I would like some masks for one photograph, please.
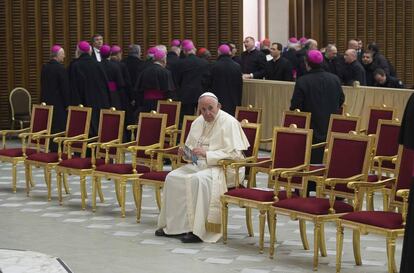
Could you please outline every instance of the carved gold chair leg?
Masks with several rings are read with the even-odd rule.
[[[254,235],[252,221],[252,209],[248,207],[245,208],[245,213],[246,223],[248,234],[249,237],[253,237]]]
[[[388,235],[386,239],[387,249],[388,270],[389,273],[396,273],[398,272],[397,269],[395,262],[395,249],[396,237],[392,235]]]
[[[126,181],[122,180],[120,182],[120,190],[121,208],[121,217],[124,218],[125,218],[125,208],[126,190]]]
[[[66,194],[70,194],[70,190],[68,184],[67,178],[67,174],[65,173],[62,174],[64,189],[65,187],[65,192]]]
[[[26,164],[25,165],[25,170],[26,186],[26,192],[27,196],[29,196],[32,182],[31,180],[30,169],[31,171],[30,165]]]
[[[98,181],[99,180],[101,179],[97,177],[92,177],[92,211],[95,212],[96,210],[96,193]]]
[[[303,245],[303,247],[305,250],[309,250],[309,245],[307,237],[306,228],[306,221],[302,219],[299,219],[299,224],[301,240]]]
[[[372,192],[368,192],[367,195],[367,200],[366,207],[367,205],[367,210],[370,211],[374,210],[374,193]]]
[[[354,257],[356,265],[361,265],[362,263],[360,245],[360,231],[357,229],[353,229],[353,245]]]
[[[86,208],[86,200],[87,196],[86,189],[86,180],[85,176],[81,175],[80,178],[80,182],[81,200],[81,206],[82,210],[85,210]]]
[[[119,198],[121,198],[120,193],[120,181],[118,180],[114,180],[115,186],[115,191],[117,200],[120,207],[122,207],[122,200]]]
[[[17,164],[18,163],[14,162],[12,164],[12,189],[13,193],[16,193],[17,189]]]
[[[317,271],[318,266],[319,250],[320,233],[321,227],[321,222],[320,224],[317,220],[314,224],[314,246],[313,265],[313,270],[316,271]]]
[[[227,242],[227,235],[228,217],[228,204],[226,201],[222,200],[221,199],[222,205],[222,225],[223,243],[226,244]]]
[[[321,223],[320,228],[319,243],[320,253],[322,257],[327,257],[327,252],[325,239],[324,224],[325,223]]]
[[[142,184],[137,181],[134,181],[134,196],[136,208],[136,219],[137,223],[140,223],[141,214],[142,198]]]
[[[48,201],[51,201],[51,170],[47,167],[44,168],[45,179],[47,187],[48,193],[47,198],[48,196]]]
[[[337,236],[336,247],[336,272],[339,273],[341,269],[342,252],[343,246],[343,242],[344,232],[343,234],[344,229],[339,220],[337,223],[337,233],[336,238]]]
[[[157,206],[160,211],[161,209],[161,188],[160,186],[156,186],[155,189],[155,194]]]
[[[382,191],[383,195],[383,210],[385,211],[389,211],[389,195],[387,191],[385,190]]]
[[[269,258],[272,259],[274,258],[274,245],[276,241],[276,219],[277,221],[276,215],[272,209],[268,212],[269,214],[269,218],[268,216],[269,221],[270,237],[269,254]]]
[[[58,193],[58,197],[59,205],[63,205],[62,190],[62,173],[57,171],[56,173],[57,187]]]
[[[260,236],[259,243],[259,252],[262,254],[264,250],[264,237],[266,218],[266,210],[260,210],[259,219],[259,238]]]

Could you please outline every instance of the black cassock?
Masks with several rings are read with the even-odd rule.
[[[414,249],[414,180],[412,177],[409,199],[408,210],[407,214],[405,230],[401,260],[400,273],[410,273],[414,272],[414,261],[413,257]],[[414,150],[414,93],[410,97],[405,109],[401,125],[400,133],[399,138],[399,143],[403,145],[409,149]]]
[[[136,83],[135,90],[134,98],[137,104],[136,115],[137,116],[139,112],[147,112],[156,109],[158,99],[165,99],[171,97],[171,93],[175,89],[171,74],[169,70],[156,63],[148,63],[146,68],[142,72]]]
[[[221,55],[214,64],[211,65],[210,70],[210,84],[211,90],[217,97],[222,106],[222,110],[223,110],[232,115],[234,115],[236,106],[241,105],[242,91],[242,72],[241,67],[239,64],[232,60],[230,56]]]
[[[52,132],[53,133],[64,131],[66,127],[67,113],[67,107],[70,103],[70,93],[68,76],[66,70],[63,65],[53,59],[47,63],[43,65],[41,73],[41,102],[45,102],[47,105],[53,105],[54,107],[53,111]]]
[[[84,53],[75,61],[70,65],[69,76],[71,92],[76,98],[77,102],[92,108],[92,114],[90,136],[96,136],[98,132],[99,120],[99,114],[101,109],[109,108],[111,105],[109,96],[109,92],[107,84],[108,80],[102,67],[88,54]]]
[[[108,80],[107,85],[109,90],[109,94],[111,106],[119,110],[124,109],[122,103],[121,95],[122,91],[125,86],[125,83],[120,66],[114,62],[107,59],[103,58],[99,64],[100,64],[104,71]]]

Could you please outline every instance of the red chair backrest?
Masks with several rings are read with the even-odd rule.
[[[139,118],[139,122],[137,136],[137,146],[145,146],[152,145],[157,143],[161,144],[159,148],[164,148],[164,139],[166,123],[166,118],[167,120],[166,114],[141,113]],[[137,158],[150,158],[150,156],[145,154],[145,151],[137,151]]]
[[[333,119],[332,121],[331,132],[342,133],[348,133],[351,131],[356,131],[357,129],[357,123],[359,123],[355,120],[339,119]]]
[[[400,123],[394,123],[380,120],[378,124],[377,134],[377,138],[376,151],[375,155],[380,156],[378,155],[385,156],[393,156],[398,154],[398,137],[400,129]]]
[[[401,146],[401,152],[399,153],[400,159],[398,171],[398,174],[396,184],[396,191],[400,190],[401,189],[410,189],[412,181],[413,174],[414,158],[414,150],[411,150]],[[395,196],[395,200],[399,201],[403,200],[399,197]]]
[[[260,131],[261,125],[259,124],[242,124],[242,128],[247,138],[250,145],[248,149],[243,152],[246,157],[257,156],[258,148],[259,147],[255,147],[260,144]]]
[[[167,127],[171,126],[176,124],[177,118],[177,113],[180,114],[177,111],[179,106],[179,104],[174,104],[166,102],[162,103],[159,101],[157,112],[163,114],[167,114]]]
[[[376,132],[378,121],[380,119],[391,120],[393,119],[394,111],[391,107],[390,109],[385,108],[383,109],[370,109],[369,120],[367,131],[367,134],[375,134]]]
[[[33,105],[32,111],[31,122],[31,128],[30,132],[33,133],[45,130],[47,130],[47,134],[51,132],[51,127],[53,115],[53,106],[39,105]],[[47,139],[41,139],[40,141],[40,145],[45,147],[47,143],[48,145]],[[32,143],[33,144],[38,142],[30,139],[30,143]]]

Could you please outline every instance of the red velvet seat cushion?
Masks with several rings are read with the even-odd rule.
[[[71,158],[73,159],[62,160],[59,164],[59,166],[76,169],[92,169],[92,167],[91,158]],[[105,160],[103,159],[96,159],[96,167],[105,163]]]
[[[330,204],[329,206],[329,200],[324,198],[319,198],[312,197],[308,198],[300,198],[288,199],[282,200],[273,204],[274,207],[278,207],[297,211],[317,215],[325,215],[329,213]],[[336,213],[344,213],[353,211],[353,207],[350,205],[341,201],[335,201],[334,206]]]
[[[263,202],[270,202],[274,201],[274,192],[273,190],[269,191],[260,189],[246,188],[234,188],[236,189],[232,189],[225,193],[225,195],[230,196],[258,201]],[[279,200],[283,200],[287,198],[286,192],[284,191],[279,191],[279,192],[278,196]],[[296,194],[292,193],[292,197],[296,198],[297,196]]]
[[[153,172],[148,172],[143,174],[143,175],[139,178],[144,179],[159,181],[165,181],[166,177],[170,171],[151,171]]]
[[[133,173],[131,164],[105,164],[98,166],[96,169],[96,171],[111,173],[124,174],[131,174]],[[145,173],[150,171],[150,168],[142,165],[137,165],[136,169],[138,173]]]
[[[23,156],[23,153],[21,148],[11,148],[9,149],[1,149],[0,152],[0,156],[15,157],[19,157]],[[27,156],[32,154],[36,153],[36,149],[27,148],[26,150],[26,154]]]
[[[41,162],[48,163],[55,163],[59,161],[58,153],[54,152],[50,152],[52,153],[35,153],[27,157],[28,160]],[[67,159],[67,154],[62,154],[62,158],[63,160]]]
[[[403,221],[401,213],[390,212],[378,211],[359,211],[357,212],[353,212],[342,216],[339,218],[350,221],[369,225],[389,229],[401,229],[405,227],[402,224]]]

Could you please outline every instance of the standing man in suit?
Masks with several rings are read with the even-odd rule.
[[[94,34],[92,37],[92,55],[93,59],[97,61],[97,62],[101,62],[101,58],[100,49],[102,47],[103,43],[103,36],[100,34]]]

